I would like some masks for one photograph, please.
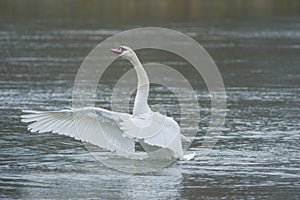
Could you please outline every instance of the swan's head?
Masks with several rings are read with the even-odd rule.
[[[134,51],[130,48],[126,46],[121,46],[115,49],[111,49],[112,52],[119,55],[128,60],[132,60],[132,59],[135,55]]]

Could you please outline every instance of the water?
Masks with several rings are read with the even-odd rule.
[[[1,102],[0,131],[0,193],[2,198],[90,198],[113,199],[186,199],[211,198],[262,198],[295,199],[299,198],[300,174],[299,134],[300,128],[299,120],[300,102],[300,70],[299,66],[300,22],[299,17],[265,17],[258,20],[254,18],[235,19],[231,18],[217,19],[208,19],[197,21],[164,23],[159,25],[186,33],[202,44],[214,59],[223,77],[226,89],[228,107],[225,127],[215,147],[206,157],[199,157],[191,161],[179,161],[164,169],[155,172],[143,174],[126,174],[104,167],[91,156],[81,143],[70,138],[49,133],[41,134],[28,132],[25,124],[20,122],[21,109],[54,110],[70,108],[72,103],[72,86],[78,68],[89,51],[104,39],[123,30],[144,25],[134,24],[100,26],[97,20],[82,21],[77,19],[65,19],[61,17],[53,19],[15,18],[5,17],[0,20],[0,98]],[[208,125],[210,101],[205,85],[190,69],[186,63],[172,55],[159,56],[153,51],[139,51],[140,59],[145,62],[156,60],[180,70],[188,76],[191,83],[197,87],[202,118],[198,136],[188,151],[199,151],[203,137]],[[132,68],[124,61],[118,60],[106,73],[98,92],[97,105],[109,109],[109,102],[114,83],[121,74]],[[169,114],[178,119],[177,105],[174,96],[165,89],[155,85],[151,88],[150,103],[164,103]]]

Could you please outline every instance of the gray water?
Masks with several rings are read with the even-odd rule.
[[[2,17],[0,23],[0,112],[0,194],[2,198],[55,198],[148,199],[154,199],[245,198],[258,198],[295,199],[300,198],[300,147],[299,143],[300,135],[300,88],[300,17],[276,17],[233,19],[235,18],[208,19],[200,21],[163,23],[160,26],[180,31],[192,37],[205,47],[218,66],[226,86],[227,104],[227,115],[224,129],[212,151],[205,157],[199,157],[190,161],[179,161],[166,168],[154,172],[142,174],[126,174],[107,168],[93,158],[81,143],[71,138],[50,133],[30,133],[20,119],[21,109],[54,110],[70,108],[72,104],[72,87],[76,73],[85,56],[101,41],[114,34],[144,24],[99,25],[97,20],[85,20],[59,18],[51,19],[19,18]],[[196,76],[187,63],[173,55],[159,53],[151,51],[137,52],[143,62],[152,61],[159,61],[183,72],[196,89],[201,107],[201,120],[198,134],[189,151],[199,151],[210,117],[210,101],[208,92],[201,78]],[[109,100],[114,84],[121,75],[132,67],[126,62],[118,59],[107,71],[97,94],[97,106],[109,108]],[[163,88],[155,85],[151,87],[150,103],[160,103],[167,107],[168,114],[179,120],[178,106],[173,94]]]

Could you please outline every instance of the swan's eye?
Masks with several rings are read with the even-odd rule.
[[[124,48],[122,48],[124,47],[119,47],[119,48],[122,52],[128,50]]]

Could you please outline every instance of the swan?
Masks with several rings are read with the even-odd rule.
[[[149,158],[154,159],[177,159],[189,160],[193,158],[193,155],[184,155],[182,144],[182,140],[186,139],[181,133],[178,123],[172,118],[151,110],[148,104],[149,82],[147,74],[137,56],[133,50],[126,46],[121,46],[115,49],[111,49],[112,52],[130,61],[136,72],[138,80],[137,87],[137,91],[134,102],[133,112],[132,114],[116,112],[97,107],[88,107],[64,110],[56,111],[43,111],[23,110],[21,117],[21,122],[29,123],[28,130],[32,132],[51,132],[72,137],[83,142],[87,142],[113,152],[120,156],[129,157],[135,153],[135,143],[138,142],[143,147]]]

